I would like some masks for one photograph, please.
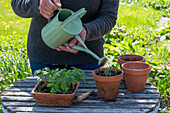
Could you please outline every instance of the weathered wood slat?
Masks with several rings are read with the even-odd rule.
[[[18,107],[28,107],[37,105],[38,104],[34,101],[35,102],[3,102],[3,107],[6,108],[10,106],[16,107],[20,106]]]
[[[24,80],[20,80],[14,83],[24,83],[22,82],[27,83],[36,83],[40,80],[32,79],[22,79]]]
[[[8,107],[7,109],[12,113],[19,111],[22,112],[27,112],[31,111],[30,112],[32,111],[44,113],[46,112],[47,113],[53,112],[64,113],[68,112],[75,113],[75,112],[82,113],[94,112],[99,113],[107,113],[112,112],[119,113],[117,112],[125,113],[129,113],[127,112],[132,113],[132,112],[135,113],[139,113],[149,111],[149,109],[122,109],[118,108],[114,109],[106,109],[108,108],[104,109],[100,108],[101,109],[87,108],[90,106],[86,106],[88,107],[83,109],[81,108],[70,108],[72,107],[67,108],[51,107]]]
[[[18,87],[27,88],[32,88],[38,83],[34,82],[33,83],[31,82],[26,82],[28,83],[23,82],[25,83],[21,82],[16,82],[16,83],[9,85],[12,87],[20,88]],[[96,88],[96,86],[95,82],[91,81],[88,82],[87,80],[87,83],[80,83],[79,89],[80,88],[85,88],[83,87],[90,88]],[[151,85],[147,85],[146,84],[145,89],[157,89],[155,86]],[[125,84],[121,84],[119,88],[122,89],[126,89],[127,88]]]
[[[129,91],[126,89],[119,89],[118,93],[119,91],[119,93],[132,94],[159,94],[159,91],[155,89],[146,89],[143,91],[138,93],[134,93]],[[79,87],[77,92],[79,92],[83,93],[89,91],[94,90],[94,92],[97,92],[97,88],[83,88]]]
[[[35,76],[36,77],[31,76],[29,77],[28,77],[24,80],[39,80],[40,78],[41,77]]]
[[[124,98],[128,99],[126,98],[133,99],[159,99],[160,95],[158,94],[132,94],[118,93],[117,98]],[[18,97],[32,97],[32,94],[29,92],[20,92],[14,93],[16,92],[12,93],[6,92],[8,93],[3,92],[2,96],[2,100],[8,99],[8,101],[12,98],[13,100],[16,96],[16,100]],[[89,96],[89,100],[90,98],[95,99],[100,99],[97,92],[96,92],[94,93],[92,94],[94,95]],[[83,93],[77,93],[76,98],[77,96],[77,95],[81,95]]]
[[[1,95],[2,96],[23,96],[27,97],[32,96],[31,92],[15,92],[3,91]]]
[[[150,109],[154,107],[156,105],[154,104],[132,104],[124,105],[126,104],[121,104],[119,105],[117,104],[113,106],[104,105],[101,107],[104,107],[106,109],[114,109],[118,108],[127,109]],[[96,105],[98,104],[94,105],[90,104],[89,105],[85,104],[87,105],[83,104],[79,104],[71,103],[73,104],[69,107],[72,108],[80,108],[85,109],[83,108],[96,109],[100,109],[101,105],[102,104]],[[6,108],[11,107],[29,107],[32,105],[28,106],[22,106],[18,105],[20,106],[9,106]],[[33,105],[31,106],[33,107],[37,107],[40,105],[35,105],[37,104]],[[43,107],[43,106],[41,106],[39,107]],[[45,107],[47,106],[44,106],[44,108]]]
[[[83,100],[83,101],[79,103],[80,102],[77,102],[76,98],[74,98],[73,103],[82,104],[82,103],[85,104],[93,104],[93,105],[95,104],[99,105],[108,103],[108,105],[117,104],[157,104],[159,101],[159,99],[119,99],[121,98],[114,100],[108,100],[110,101],[101,99],[96,100],[92,100],[88,99],[89,100]],[[30,99],[30,102],[24,101],[24,98],[23,101],[23,102],[22,101],[22,100],[21,100],[17,102],[18,101],[14,101],[12,102],[12,99],[10,102],[8,101],[4,101],[4,103],[16,103],[20,103],[20,102],[25,103],[24,102],[26,103],[35,102],[35,100],[31,98],[25,98],[25,100]]]
[[[24,82],[22,81],[27,82],[36,82],[40,80],[41,79],[26,79],[28,78],[21,80],[16,81],[19,82]],[[89,81],[93,81],[95,80],[91,77],[86,77],[86,80]],[[80,80],[83,81],[83,80],[84,79]]]
[[[160,95],[159,97],[159,94],[151,95],[153,94],[146,95],[142,94],[138,95],[140,94],[136,95],[135,94],[131,95],[132,94],[128,95],[129,94],[125,95],[120,93],[118,93],[116,100],[119,99],[123,98],[126,99],[145,99],[147,102],[147,99],[159,99]],[[25,96],[21,97],[23,96],[3,96],[2,95],[1,100],[5,102],[6,101],[12,101],[21,102],[19,101],[24,102],[30,101],[28,102],[33,101],[31,102],[35,101],[32,96],[23,97]],[[88,97],[88,99],[92,99],[100,102],[100,100],[98,99],[100,99],[98,95],[96,94],[97,95],[92,95]],[[77,98],[77,97],[78,96],[74,97]]]
[[[9,101],[23,102],[34,102],[35,101],[33,97],[22,97],[18,96],[20,97],[14,96],[1,96],[1,100],[2,102]]]
[[[23,87],[17,88],[13,87],[9,87],[4,90],[6,93],[6,91],[11,92],[31,92],[33,88],[21,88]],[[158,90],[154,88],[155,89],[146,89],[143,91],[139,93],[141,94],[159,94],[159,91]],[[86,88],[88,87],[80,88],[79,86],[78,92],[82,92],[83,93],[91,90],[95,90],[96,93],[97,91],[96,87],[94,88]],[[119,89],[119,92],[129,94],[134,94],[126,89]]]
[[[4,90],[4,91],[17,92],[24,92],[22,91],[27,92],[31,92],[33,88],[26,88],[18,87],[20,88],[13,87],[9,87]]]
[[[28,83],[26,84],[31,83],[36,83],[40,80],[32,79],[23,79],[25,80],[20,80],[16,82],[17,83]],[[87,77],[86,79],[86,83],[95,83],[95,80],[91,77]],[[123,80],[122,79],[121,84],[123,83],[124,85],[125,81]],[[146,85],[150,85],[152,84],[147,82]],[[84,80],[83,79],[80,80],[83,84]],[[14,84],[15,84],[15,83],[14,83]]]
[[[104,106],[102,107],[107,106],[108,106],[108,105],[112,107],[116,105],[121,106],[119,105],[128,106],[125,104],[132,105],[133,105],[133,108],[138,108],[140,106],[145,106],[143,105],[147,106],[148,104],[149,108],[151,104],[153,106],[159,103],[159,99],[147,99],[149,100],[143,99],[118,99],[115,101],[109,101],[109,104],[108,101],[100,100],[101,99],[97,100],[85,100],[80,103],[75,100],[77,99],[74,99],[72,104],[71,107],[79,107],[88,106],[86,105],[91,106],[99,106],[97,107]],[[34,101],[32,102],[3,102],[4,109],[5,108],[9,106],[14,106],[18,107],[17,106],[21,107],[34,106],[34,105],[38,106],[38,104]]]
[[[109,100],[105,100],[99,99],[97,100],[84,100],[81,102],[80,103],[75,100],[74,99],[73,103],[78,104],[90,104],[99,106],[100,105],[104,105],[102,106],[106,105],[109,106],[107,105],[113,106],[117,104],[119,105],[122,104],[120,105],[133,104],[158,104],[159,103],[159,99],[147,99],[149,100],[143,99],[123,99]],[[109,104],[106,104],[107,103]]]
[[[84,100],[83,102],[89,102],[87,101],[92,102],[98,103],[96,102],[100,103],[105,102],[110,102],[125,101],[129,101],[129,100],[133,101],[137,100],[135,101],[139,103],[142,102],[147,102],[152,101],[154,103],[159,100],[159,96],[155,96],[155,98],[146,98],[145,96],[143,97],[139,96],[141,97],[136,97],[129,95],[130,96],[126,96],[126,98],[124,97],[120,98],[122,97],[119,97],[119,94],[118,96],[115,100],[111,101],[106,101],[99,98],[99,96],[90,96],[89,95],[88,100]],[[18,96],[19,97],[15,96],[2,96],[1,100],[4,102],[11,102],[9,101],[14,102],[35,102],[35,101],[32,96],[28,97],[24,97]],[[73,99],[76,101],[77,96]]]
[[[134,95],[136,94],[130,95],[132,94],[126,94],[118,93],[116,100],[117,99],[121,98],[130,99],[159,99],[160,97],[160,95],[158,94],[153,94],[155,95],[151,94],[145,95],[146,94],[142,94]],[[95,100],[100,99],[98,95],[99,94],[94,94],[90,96],[89,95],[88,99],[94,99]],[[79,93],[78,95],[80,95]]]
[[[27,84],[30,83],[36,83],[40,80],[34,79],[23,79],[25,80],[20,80],[13,84],[15,84],[22,83],[23,85],[23,82]],[[87,77],[86,79],[86,83],[92,84],[90,83],[95,83],[95,80],[91,77]],[[123,80],[122,79],[121,84],[125,84],[125,81]],[[153,85],[151,83],[147,82],[146,85]],[[82,80],[80,80],[81,83],[85,83],[84,82],[83,78]]]
[[[31,93],[32,89],[28,91],[2,91],[4,92],[0,95],[3,96],[28,96],[28,97],[33,95]],[[150,93],[148,90],[148,93],[145,93],[145,92],[138,94],[140,93],[133,93],[129,92],[126,90],[119,90],[119,93],[117,94],[125,95],[129,94],[133,95],[137,95],[141,96],[143,94],[147,96],[148,96],[152,95],[157,94],[156,96],[160,95],[158,94],[160,93],[152,93],[154,92]],[[90,90],[88,89],[82,89],[77,91],[77,95],[79,95],[88,91]],[[96,94],[94,95],[98,95],[97,89],[94,89],[94,91],[93,95]]]

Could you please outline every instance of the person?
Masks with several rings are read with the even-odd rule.
[[[65,47],[66,46],[59,46],[56,50],[48,47],[43,41],[41,35],[41,31],[44,26],[48,23],[48,19],[52,18],[59,12],[55,6],[56,5],[59,7],[66,8],[71,10],[76,11],[84,7],[87,11],[86,15],[81,19],[83,24],[83,29],[79,35],[83,41],[84,41],[88,48],[100,57],[104,57],[104,50],[103,45],[105,41],[103,37],[106,34],[114,27],[116,23],[119,3],[119,0],[60,0],[12,0],[11,5],[14,12],[19,16],[25,18],[32,18],[29,31],[27,43],[27,54],[29,59],[32,72],[36,70],[41,69],[48,67],[51,69],[60,68],[69,68],[72,66],[82,69],[87,70],[91,70],[99,68],[98,61],[90,55],[84,52],[72,49],[70,48],[75,45],[82,46],[78,40],[74,37],[69,41],[69,45]]]

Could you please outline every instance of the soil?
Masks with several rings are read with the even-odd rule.
[[[134,59],[132,60],[128,58],[122,60],[127,61],[139,61],[139,59]]]
[[[120,72],[111,71],[110,74],[110,78],[112,76],[116,76],[121,74],[121,70]],[[107,76],[106,76],[104,71],[101,71],[94,73],[99,76],[100,76],[109,77]]]
[[[135,70],[143,69],[147,69],[149,67],[147,66],[140,66],[142,67],[136,66],[125,66],[125,68],[132,69],[137,69]]]
[[[41,93],[50,93],[51,88],[47,87],[42,87],[40,90]],[[38,91],[37,90],[37,92],[38,92]]]
[[[139,61],[143,59],[140,57],[131,57],[133,56],[130,57],[122,58],[122,60],[127,61]]]
[[[42,86],[44,83],[43,81],[42,83],[38,85],[37,90],[36,88],[35,92],[46,93],[50,93],[51,88],[49,87],[45,87],[47,86],[42,87]],[[70,84],[68,92],[64,93],[67,94],[72,94],[74,91],[77,85],[77,84],[74,85],[74,89],[72,86],[72,84]],[[61,93],[57,92],[59,93],[55,93],[58,94],[63,94]]]

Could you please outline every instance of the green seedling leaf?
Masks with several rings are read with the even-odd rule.
[[[41,69],[37,70],[35,70],[33,76],[36,76],[41,73]]]
[[[46,86],[49,87],[53,87],[54,85],[54,83],[50,83]]]
[[[52,87],[50,91],[50,95],[54,94],[54,87]]]

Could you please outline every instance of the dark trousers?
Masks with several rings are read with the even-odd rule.
[[[82,65],[55,65],[43,64],[35,62],[30,60],[30,65],[32,73],[33,74],[35,70],[43,69],[43,68],[47,67],[51,69],[56,69],[57,68],[61,69],[65,68],[70,69],[72,67],[78,68],[84,70],[92,70],[100,68],[98,64],[99,63],[93,63]]]

